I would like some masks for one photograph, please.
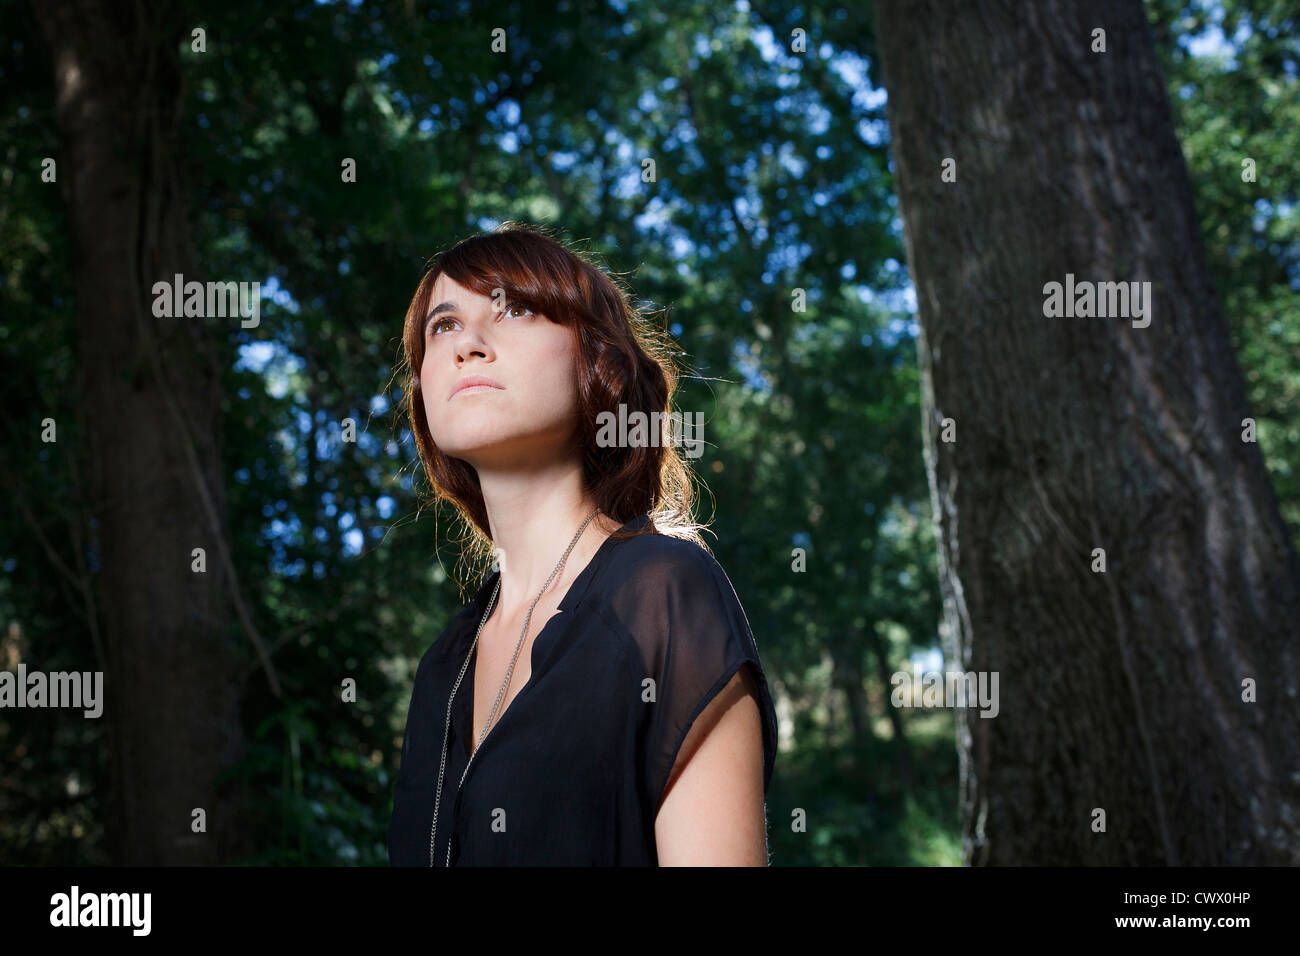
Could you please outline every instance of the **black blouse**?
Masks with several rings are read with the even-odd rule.
[[[531,645],[531,677],[493,724],[458,792],[470,747],[475,661],[470,662],[456,694],[450,724],[433,866],[452,865],[628,866],[658,864],[653,821],[676,756],[691,724],[742,665],[749,664],[758,690],[763,742],[765,793],[774,769],[777,729],[775,712],[753,634],[731,583],[718,562],[695,542],[656,533],[621,540],[606,538]],[[431,866],[430,840],[448,700],[499,575],[494,572],[423,656],[416,672],[387,839],[391,866]],[[650,519],[643,513],[619,530],[641,529]]]

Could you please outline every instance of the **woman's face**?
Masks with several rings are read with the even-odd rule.
[[[434,443],[447,455],[467,461],[476,468],[521,469],[564,454],[575,431],[578,404],[575,343],[572,330],[518,305],[476,293],[442,274],[435,282],[423,328],[425,351],[419,374],[425,414]],[[497,387],[480,387],[452,393],[457,386],[472,375],[490,380]]]

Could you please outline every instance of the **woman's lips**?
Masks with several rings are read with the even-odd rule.
[[[471,374],[458,379],[447,396],[449,400],[464,391],[480,391],[486,388],[502,389],[503,385],[488,377],[476,374]]]
[[[497,386],[483,385],[472,385],[459,389],[453,393],[452,398],[468,394],[500,390]]]

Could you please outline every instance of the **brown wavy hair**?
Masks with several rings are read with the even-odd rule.
[[[491,232],[466,237],[430,260],[406,312],[400,373],[405,372],[403,410],[410,421],[419,456],[435,502],[448,502],[467,527],[461,555],[485,573],[492,560],[492,540],[477,473],[469,462],[447,455],[435,445],[426,418],[419,374],[425,352],[424,325],[434,284],[441,274],[488,298],[500,287],[510,305],[523,305],[551,321],[574,329],[577,346],[576,373],[579,399],[576,443],[583,456],[583,485],[604,514],[623,524],[640,514],[650,514],[650,524],[640,531],[625,531],[619,538],[654,532],[693,540],[708,551],[693,516],[693,474],[664,429],[658,447],[598,447],[597,415],[626,404],[627,411],[670,413],[679,373],[672,356],[677,352],[666,332],[650,323],[620,282],[588,257],[536,227],[508,221]]]

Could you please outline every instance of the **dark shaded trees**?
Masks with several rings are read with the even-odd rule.
[[[108,839],[113,861],[136,865],[212,863],[243,851],[248,834],[231,824],[242,806],[238,791],[219,792],[217,777],[240,757],[242,739],[233,642],[239,638],[233,611],[221,459],[221,372],[214,358],[209,319],[154,317],[152,284],[179,274],[194,280],[187,225],[187,204],[178,137],[183,90],[177,53],[190,25],[169,5],[70,0],[33,5],[50,50],[62,144],[57,170],[67,210],[77,300],[78,414],[75,432],[94,531],[86,549],[94,558],[95,603],[112,758]],[[207,832],[192,832],[192,811],[204,810]],[[195,548],[203,548],[206,570],[195,571]]]

